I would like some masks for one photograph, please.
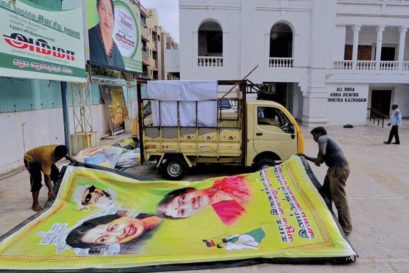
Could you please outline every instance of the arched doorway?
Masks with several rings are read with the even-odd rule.
[[[221,26],[217,22],[213,21],[206,21],[201,24],[198,31],[198,48],[199,66],[223,66],[223,34]]]
[[[292,58],[293,42],[293,34],[291,28],[287,24],[279,23],[274,25],[271,29],[270,34],[270,57],[281,58]]]

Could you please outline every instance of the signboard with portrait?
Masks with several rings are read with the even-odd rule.
[[[82,8],[60,11],[53,11],[42,8],[26,0],[13,1],[5,0],[0,0],[0,17],[3,21],[0,25],[0,76],[7,77],[11,77],[65,81],[82,82],[86,81],[83,28]]]
[[[128,113],[124,96],[122,86],[106,85],[100,85],[101,89],[102,95],[107,113],[111,129],[112,135],[116,135],[124,132],[125,128],[125,121],[128,117]]]
[[[283,164],[254,173],[207,179],[199,182],[149,181],[140,181],[108,172],[78,167],[68,167],[55,202],[50,209],[0,243],[0,269],[56,270],[93,268],[108,269],[118,268],[139,271],[143,267],[154,266],[155,272],[170,265],[193,265],[198,268],[197,263],[237,261],[261,258],[267,261],[281,261],[293,262],[324,261],[349,262],[355,261],[356,254],[341,232],[335,220],[311,179],[315,179],[306,162],[299,157],[294,156]]]
[[[89,48],[89,55],[91,64],[102,66],[117,70],[133,72],[142,72],[142,56],[140,30],[140,14],[139,7],[130,0],[87,0]]]
[[[122,148],[105,145],[101,146],[95,146],[87,148],[79,152],[74,158],[79,162],[95,165],[107,168],[114,169],[119,160],[121,155],[125,151]]]

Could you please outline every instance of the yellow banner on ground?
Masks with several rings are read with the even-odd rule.
[[[295,156],[278,166],[253,173],[205,180],[199,182],[139,181],[109,172],[77,167],[68,167],[63,180],[56,200],[50,209],[4,240],[0,246],[0,269],[43,269],[120,268],[135,268],[156,265],[195,264],[205,262],[235,261],[261,258],[287,262],[339,258],[355,260],[356,253],[342,235],[334,219],[317,190],[299,157]]]

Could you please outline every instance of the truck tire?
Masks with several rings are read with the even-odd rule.
[[[167,159],[162,168],[163,175],[164,175],[166,179],[173,180],[178,180],[182,179],[185,175],[187,171],[187,166],[184,160],[180,158],[174,157]]]
[[[261,158],[256,164],[256,168],[257,170],[261,170],[265,168],[272,167],[276,165],[277,165],[277,161],[270,158]]]

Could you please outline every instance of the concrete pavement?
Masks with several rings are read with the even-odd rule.
[[[263,264],[237,268],[185,271],[183,272],[216,272],[220,273],[229,272],[250,272],[254,273],[275,272],[374,272],[385,273],[394,272],[405,273],[409,272],[409,205],[409,125],[405,124],[400,129],[401,145],[388,145],[382,144],[389,134],[389,127],[382,128],[371,125],[346,129],[339,126],[327,126],[328,134],[338,141],[346,154],[351,166],[351,174],[347,182],[347,192],[350,204],[354,229],[353,233],[349,236],[349,240],[359,255],[357,262],[346,266],[334,265],[289,265]],[[0,180],[0,234],[3,234],[30,216],[34,214],[31,210],[31,195],[29,191],[28,173],[24,169],[18,173]],[[200,180],[206,177],[218,176],[240,172],[236,167],[215,169],[210,173],[206,166],[194,171],[187,176],[186,180]],[[152,179],[161,179],[153,165],[131,168],[129,172],[144,176],[148,176]],[[303,128],[306,140],[306,154],[314,156],[317,152],[317,145],[313,140],[309,132],[311,128]],[[327,168],[325,166],[317,167],[312,165],[313,170],[318,179],[322,181]],[[43,205],[47,198],[47,191],[44,187],[40,193],[40,201]]]

